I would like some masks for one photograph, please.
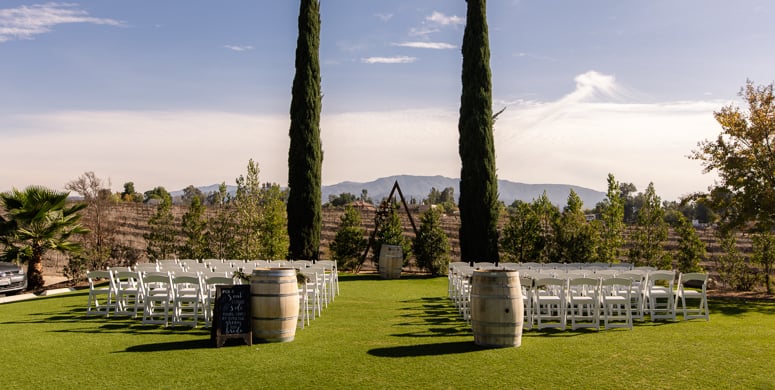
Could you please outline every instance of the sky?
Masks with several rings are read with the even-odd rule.
[[[141,193],[160,185],[173,192],[189,185],[233,184],[252,158],[260,165],[260,181],[287,184],[288,130],[299,2],[256,0],[145,0],[123,1],[88,0],[65,2],[0,0],[0,192],[38,184],[59,190],[86,172],[93,172],[118,192],[130,180]],[[775,3],[768,0],[640,0],[489,0],[488,7],[494,111],[505,108],[494,127],[498,179],[534,184],[570,184],[605,191],[608,172],[643,191],[651,181],[664,201],[711,187],[716,176],[704,173],[700,162],[687,158],[702,140],[715,139],[721,130],[712,113],[728,105],[742,106],[738,93],[749,79],[757,84],[773,83]],[[322,0],[320,55],[323,97],[321,132],[324,155],[322,179],[324,186],[345,181],[363,182],[398,174],[459,176],[458,123],[462,39],[465,25],[465,0]]]

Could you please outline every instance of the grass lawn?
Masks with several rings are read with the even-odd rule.
[[[475,346],[470,329],[458,316],[447,297],[447,279],[414,277],[385,281],[372,276],[341,275],[341,294],[309,327],[297,330],[295,341],[288,343],[241,345],[235,341],[220,349],[210,347],[209,329],[141,325],[140,319],[85,317],[86,291],[0,305],[0,344],[4,350],[1,386],[6,389],[165,388],[460,388],[483,389],[528,388],[532,389],[719,388],[761,389],[775,387],[775,304],[771,302],[750,302],[731,300],[710,300],[711,320],[636,323],[633,330],[526,331],[520,348],[486,349]]]

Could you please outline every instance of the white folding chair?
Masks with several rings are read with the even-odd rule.
[[[185,271],[190,272],[208,272],[212,271],[212,267],[208,264],[204,263],[196,262],[191,261],[193,262],[188,262],[183,264]]]
[[[317,280],[321,302],[323,307],[327,308],[329,303],[332,298],[331,289],[332,281],[330,272],[326,272],[326,266],[316,264],[304,270],[305,271],[312,270],[316,272],[318,278]]]
[[[302,267],[305,268],[312,265],[313,263],[313,261],[309,260],[294,260],[292,263],[294,267],[294,268],[298,268]]]
[[[620,273],[632,270],[632,264],[628,263],[612,263],[609,268],[619,271]]]
[[[468,266],[468,264],[464,262],[450,262],[447,275],[448,279],[448,295],[450,299],[454,302],[455,288],[455,282],[456,274],[458,267]]]
[[[706,292],[708,275],[704,273],[683,273],[679,275],[677,286],[676,306],[680,300],[682,308],[683,316],[684,320],[701,318],[709,321],[709,312]],[[685,288],[687,284],[692,284],[699,283],[698,290]],[[697,305],[691,307],[687,305],[687,301],[696,301]]]
[[[100,315],[108,317],[110,310],[115,308],[115,287],[112,272],[105,270],[88,271],[87,276],[89,287],[89,292],[87,304],[87,315]],[[106,280],[108,284],[103,286],[99,284],[101,280]]]
[[[332,260],[318,260],[315,264],[323,265],[325,268],[331,272],[332,279],[332,283],[330,291],[332,292],[332,297],[339,295],[339,285],[338,270],[336,262]]]
[[[601,309],[603,313],[604,329],[620,327],[624,327],[632,329],[632,301],[631,297],[632,291],[632,280],[627,278],[607,278],[601,280]]]
[[[644,321],[645,317],[644,313],[646,304],[645,303],[645,292],[647,272],[631,271],[618,274],[617,278],[623,278],[631,280],[630,289],[630,295],[631,318],[634,320]]]
[[[600,279],[582,277],[569,279],[567,317],[570,318],[572,331],[581,328],[588,328],[599,329],[599,313],[598,309],[600,304],[599,297],[601,284]]]
[[[184,272],[186,268],[182,265],[177,263],[168,262],[164,262],[166,263],[157,263],[157,265],[159,272],[169,272],[173,273],[178,272]]]
[[[228,262],[215,262],[210,264],[212,271],[219,272],[228,272],[229,274],[234,273],[232,272],[238,269],[234,268],[233,269],[232,263]]]
[[[462,317],[468,324],[470,321],[471,282],[473,272],[475,268],[468,266],[459,265],[454,267],[454,270],[451,272],[453,280],[452,281],[453,285],[451,298],[455,306]]]
[[[297,328],[303,329],[310,324],[309,316],[310,312],[309,303],[309,298],[307,288],[307,282],[302,283],[298,289],[299,297],[299,313],[298,317]]]
[[[566,269],[566,265],[562,263],[556,262],[551,262],[549,263],[545,263],[542,265],[542,269],[547,270],[555,270],[564,272]]]
[[[200,264],[200,263],[198,259],[178,259],[177,262],[179,264],[184,268],[188,268],[191,264]]]
[[[157,272],[159,271],[157,263],[138,263],[134,265],[134,270],[138,272]]]
[[[566,271],[571,270],[583,270],[585,265],[584,263],[573,262],[571,263],[566,263],[565,266]]]
[[[144,310],[142,324],[161,324],[166,327],[170,322],[172,315],[172,310],[173,289],[171,275],[167,272],[148,272],[143,277],[143,284],[145,288],[144,299]]]
[[[155,261],[158,267],[168,267],[179,266],[178,260],[176,259],[160,259]]]
[[[172,299],[174,313],[173,320],[173,325],[184,325],[196,327],[200,316],[204,317],[203,303],[205,301],[203,297],[200,278],[197,276],[183,275],[185,276],[176,276],[172,277],[173,294]]]
[[[325,287],[325,281],[322,268],[311,267],[300,271],[305,277],[305,293],[307,296],[307,310],[308,312],[306,316],[307,320],[316,318],[321,316],[324,298],[323,290]]]
[[[143,303],[144,291],[143,282],[139,272],[133,271],[120,271],[114,273],[114,279],[117,292],[116,299],[116,315],[123,315],[137,317],[138,313],[142,312],[144,308],[144,301]]]
[[[675,293],[673,289],[674,287],[675,271],[656,270],[648,273],[646,283],[646,296],[649,307],[650,316],[652,321],[663,319],[676,320],[676,312],[674,302]]]
[[[568,269],[564,271],[558,271],[554,274],[556,278],[564,279],[568,279],[592,277],[595,273],[593,271],[582,269]]]
[[[534,313],[536,321],[537,329],[550,328],[566,329],[566,313],[568,280],[555,278],[540,278],[533,281]]]
[[[523,323],[523,329],[528,330],[532,329],[534,324],[533,291],[533,278],[520,272],[520,283],[522,290],[524,314]]]
[[[594,272],[594,277],[601,278],[605,278],[616,277],[619,273],[623,272],[619,269],[599,269]]]
[[[494,269],[496,268],[494,263],[492,262],[478,262],[474,263],[474,268],[482,270]]]

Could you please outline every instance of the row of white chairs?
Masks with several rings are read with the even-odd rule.
[[[648,270],[633,270],[621,272],[600,272],[561,271],[556,270],[520,271],[520,282],[522,289],[524,312],[523,329],[556,327],[564,330],[570,320],[572,330],[581,327],[599,328],[602,318],[606,329],[621,326],[631,328],[633,319],[645,320],[645,314],[650,315],[651,321],[665,319],[676,320],[679,303],[685,320],[697,318],[709,319],[706,289],[708,275],[700,273],[680,273],[676,282],[676,273],[672,271]],[[457,264],[450,267],[449,278],[449,296],[464,319],[470,321],[470,300],[472,275],[475,268],[468,265]],[[700,285],[695,289],[686,288],[686,283]]]
[[[206,259],[201,261],[193,259],[168,259],[166,260],[158,260],[152,263],[139,263],[134,266],[134,270],[145,271],[165,271],[176,272],[180,271],[189,272],[227,272],[231,274],[237,270],[249,276],[255,268],[268,268],[289,267],[303,269],[312,266],[322,266],[325,270],[326,275],[325,280],[328,284],[324,300],[326,304],[334,300],[335,296],[339,294],[339,284],[338,271],[335,260],[319,260],[315,262],[308,260],[260,260]]]
[[[552,262],[548,263],[528,262],[521,263],[503,262],[496,264],[492,262],[474,262],[473,267],[477,269],[508,269],[521,271],[526,270],[538,271],[543,270],[570,271],[568,270],[589,270],[593,271],[598,270],[631,270],[635,269],[644,270],[656,270],[656,268],[648,266],[634,266],[629,263],[608,263],[604,262],[582,263],[556,263]],[[459,265],[462,266],[472,266],[467,262],[452,262],[451,266]]]
[[[335,262],[327,260],[319,260],[315,263],[298,260],[286,265],[298,269],[299,273],[304,276],[304,281],[301,285],[299,290],[300,300],[299,325],[302,329],[312,321],[322,315],[322,309],[327,308],[329,305],[339,293],[338,280],[338,274]]]
[[[89,283],[89,293],[87,305],[87,315],[118,316],[129,316],[135,318],[142,315],[142,324],[183,325],[196,327],[202,320],[207,327],[211,325],[216,285],[236,284],[236,280],[228,272],[148,271],[140,271],[116,268],[107,270],[98,270],[86,272]]]
[[[198,270],[196,266],[176,267],[171,262],[154,268],[144,265],[137,265],[134,270],[124,267],[115,267],[102,271],[91,271],[87,273],[89,284],[89,296],[87,306],[87,315],[95,314],[104,316],[117,315],[136,317],[142,313],[143,324],[186,325],[196,327],[201,319],[207,327],[211,325],[215,294],[215,286],[219,284],[240,284],[244,282],[234,273],[238,270],[249,275],[256,268],[288,267],[292,266],[305,276],[305,283],[300,284],[299,291],[300,306],[298,326],[302,328],[310,324],[310,320],[320,316],[323,309],[339,294],[338,275],[335,262],[325,260],[315,263],[303,261],[285,262],[241,262],[240,267],[226,269],[212,268],[202,268]]]

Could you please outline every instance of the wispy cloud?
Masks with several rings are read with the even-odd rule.
[[[431,28],[426,26],[423,26],[419,27],[414,27],[410,29],[409,34],[411,36],[422,37],[426,37],[429,35],[441,31],[437,28]]]
[[[362,63],[373,64],[403,64],[412,63],[416,61],[417,57],[403,56],[395,56],[393,57],[370,57],[362,58],[361,61]]]
[[[465,23],[465,19],[461,17],[455,15],[449,16],[435,10],[431,15],[426,17],[426,21],[428,21],[440,25],[462,25]]]
[[[361,51],[369,48],[372,45],[364,42],[342,41],[337,41],[336,44],[337,48],[341,51],[348,52],[352,52]]]
[[[711,100],[683,102],[640,103],[632,100],[633,94],[619,84],[614,76],[592,71],[575,76],[575,89],[556,101],[527,101],[515,102],[500,116],[495,128],[496,149],[498,153],[499,176],[516,178],[529,182],[545,182],[548,176],[556,183],[571,183],[592,188],[604,189],[604,179],[608,172],[613,172],[620,181],[633,182],[641,190],[652,180],[663,198],[672,200],[691,192],[702,191],[713,182],[713,177],[701,174],[700,164],[685,157],[700,140],[714,137],[718,127],[713,118],[713,110],[725,103]],[[513,168],[531,166],[530,170]]]
[[[540,55],[531,53],[520,52],[514,54],[514,57],[525,58],[541,61],[554,62],[558,61],[556,60],[558,59],[552,57]]]
[[[589,71],[575,77],[576,89],[571,93],[562,98],[559,102],[570,103],[575,103],[589,100],[597,97],[608,98],[618,98],[622,96],[623,92],[622,87],[617,84],[615,76],[603,74],[595,71]]]
[[[439,50],[444,49],[454,49],[458,47],[452,44],[440,42],[414,42],[409,42],[393,43],[393,46],[405,47],[425,49],[435,49]]]
[[[254,49],[254,47],[249,45],[224,45],[224,48],[226,48],[230,50],[240,52],[249,51]]]
[[[112,19],[91,17],[86,11],[79,9],[77,4],[49,2],[44,4],[26,5],[13,8],[0,9],[0,42],[5,42],[13,40],[31,40],[37,35],[51,32],[55,25],[80,23],[115,26],[125,26],[124,22]]]
[[[409,32],[409,36],[426,38],[430,35],[441,31],[441,27],[449,27],[447,26],[455,27],[459,25],[463,25],[465,23],[465,19],[455,15],[449,16],[435,10],[432,14],[425,17],[420,26],[411,28]]]
[[[395,14],[390,13],[386,14],[382,13],[378,13],[373,16],[375,16],[384,22],[386,22],[392,19],[394,15]]]

